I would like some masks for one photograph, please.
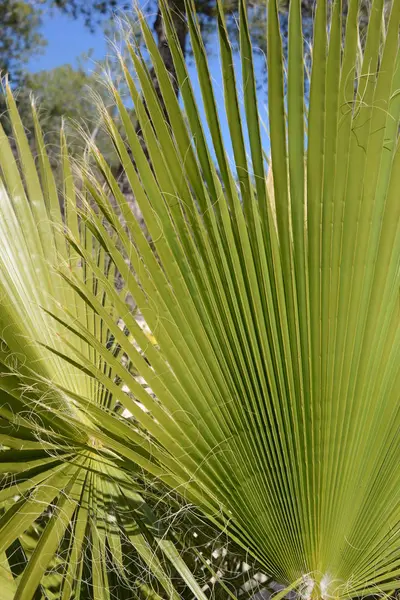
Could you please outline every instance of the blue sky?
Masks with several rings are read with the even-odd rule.
[[[91,33],[84,25],[83,19],[73,19],[56,11],[44,15],[42,33],[47,41],[47,45],[42,53],[32,58],[27,66],[29,71],[33,72],[52,69],[66,63],[76,64],[78,57],[85,53],[92,51],[91,58],[88,63],[88,69],[98,61],[103,59],[108,51],[106,39],[101,26],[97,28],[95,33]],[[232,152],[229,146],[229,133],[225,115],[221,71],[218,54],[218,43],[216,39],[210,41],[210,69],[220,115],[223,135],[228,146],[228,154],[232,159]],[[265,107],[265,87],[264,85],[260,95],[260,116],[264,122],[267,118]],[[193,82],[196,95],[200,101],[200,93],[193,66],[189,68]],[[259,56],[256,60],[256,68],[261,77],[262,68]],[[238,75],[238,82],[240,79],[240,69],[239,60],[235,59]],[[268,142],[266,134],[263,132],[264,145],[268,146]]]
[[[52,13],[44,15],[42,33],[47,41],[47,45],[42,54],[36,55],[29,61],[28,66],[29,71],[33,72],[52,69],[66,63],[75,63],[77,57],[83,53],[93,49],[93,58],[99,60],[105,57],[107,45],[101,27],[93,34],[85,27],[82,19],[74,20],[58,12]]]

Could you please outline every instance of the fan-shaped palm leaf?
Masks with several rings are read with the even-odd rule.
[[[163,97],[162,107],[140,55],[131,49],[139,87],[125,67],[124,71],[152,165],[152,169],[117,90],[112,88],[135,166],[114,123],[104,109],[105,122],[123,164],[153,241],[149,243],[134,219],[105,160],[94,147],[92,153],[109,189],[86,171],[84,187],[102,213],[87,208],[87,225],[122,275],[158,344],[151,345],[130,315],[123,319],[136,345],[120,331],[114,317],[72,273],[64,276],[99,316],[157,397],[144,392],[116,357],[103,350],[102,355],[147,411],[134,410],[152,448],[150,471],[201,509],[258,559],[278,581],[306,585],[306,595],[348,597],[396,588],[400,566],[399,543],[399,289],[399,102],[400,66],[398,41],[400,2],[394,0],[388,27],[382,35],[382,0],[373,1],[364,54],[360,62],[356,0],[350,1],[342,52],[341,2],[334,3],[327,31],[327,2],[317,2],[309,108],[305,117],[300,2],[291,2],[287,94],[276,3],[268,2],[268,95],[273,185],[267,188],[245,3],[239,6],[244,112],[240,108],[231,50],[222,13],[218,17],[226,112],[234,154],[233,166],[226,152],[205,52],[193,8],[188,4],[188,25],[212,144],[208,145],[188,75],[167,11],[163,11],[183,103],[182,109],[145,21],[140,21]],[[87,403],[88,413],[97,419],[104,443],[127,457],[137,442],[136,435],[114,436],[112,420]],[[87,333],[83,323],[72,324],[65,311],[64,317],[79,340],[84,336],[95,352],[102,353],[98,341]],[[89,359],[76,355],[83,368],[113,392],[114,386]],[[71,234],[69,241],[101,281],[102,277],[89,254]],[[129,230],[122,229],[110,205],[110,192],[115,198]],[[119,314],[124,308],[114,289],[107,290]]]

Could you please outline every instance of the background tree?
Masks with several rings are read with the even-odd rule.
[[[92,31],[118,8],[128,8],[131,3],[114,0],[3,0],[0,4],[0,72],[2,77],[7,76],[14,89],[20,88],[24,92],[18,96],[21,103],[21,113],[25,123],[29,127],[30,111],[23,110],[29,105],[26,101],[31,90],[37,96],[42,97],[46,95],[46,108],[50,113],[48,120],[50,128],[54,125],[54,115],[60,112],[61,105],[57,104],[56,96],[72,100],[69,106],[65,99],[62,103],[63,115],[73,117],[75,113],[77,95],[82,89],[82,79],[87,79],[86,83],[95,82],[80,66],[75,70],[70,67],[61,67],[52,72],[30,75],[26,68],[27,63],[32,57],[41,52],[46,45],[46,40],[41,31],[45,10],[58,10],[74,18],[83,17],[85,25]],[[11,133],[5,113],[6,106],[4,96],[0,92],[0,106],[1,122],[7,133]],[[84,108],[82,118],[87,118],[87,103],[83,102]],[[67,71],[71,81],[64,80],[62,76]],[[47,84],[52,91],[47,95]],[[77,85],[77,89],[72,93],[73,85]],[[57,93],[55,83],[60,86]],[[55,128],[59,128],[58,121]],[[55,104],[51,105],[53,99]]]
[[[41,51],[46,44],[46,40],[41,32],[42,21],[45,10],[53,9],[62,11],[74,18],[82,16],[87,27],[92,31],[98,25],[101,19],[111,14],[117,6],[127,8],[129,3],[122,3],[115,0],[106,0],[98,2],[93,0],[3,0],[0,4],[0,68],[3,75],[7,73],[13,82],[18,83],[20,77],[24,70],[27,61],[36,53]]]
[[[0,3],[0,69],[2,73],[12,74],[14,78],[18,79],[23,66],[33,53],[39,51],[43,46],[45,42],[40,32],[41,18],[40,12],[35,9],[31,2],[6,0]]]

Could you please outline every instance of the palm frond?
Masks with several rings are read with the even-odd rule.
[[[176,600],[182,596],[177,591],[190,589],[201,599],[206,597],[175,548],[174,527],[160,526],[160,518],[145,499],[152,484],[139,465],[149,463],[148,449],[138,446],[124,461],[101,444],[97,418],[108,410],[113,435],[123,436],[128,430],[144,444],[145,440],[135,432],[138,426],[115,412],[117,398],[128,398],[115,383],[116,394],[104,387],[102,380],[115,379],[121,370],[118,355],[120,347],[95,307],[99,306],[114,316],[113,307],[108,300],[107,289],[114,290],[114,266],[89,230],[80,224],[77,192],[64,136],[61,141],[64,189],[57,190],[34,107],[33,114],[36,129],[37,165],[28,146],[12,95],[8,89],[8,105],[14,128],[14,150],[5,135],[1,135],[1,173],[0,232],[4,242],[0,250],[1,291],[0,408],[0,544],[2,597],[29,600],[36,598],[97,598],[166,597]],[[68,317],[85,332],[71,351],[61,336],[56,336],[55,323],[63,317],[62,306],[68,306]],[[78,237],[86,254],[93,259],[93,269],[67,241],[60,209],[60,200],[65,208],[65,222],[70,234]],[[80,296],[60,273],[63,269],[78,281],[84,292]],[[93,346],[101,350],[108,347],[117,369],[105,362]],[[74,357],[76,353],[93,368],[84,372]],[[85,407],[88,403],[99,411],[88,416]],[[162,504],[163,491],[159,490],[153,505]],[[86,301],[86,293],[93,296],[93,308]]]
[[[276,580],[291,584],[300,580],[318,594],[344,598],[391,590],[397,585],[400,561],[398,545],[399,426],[399,204],[397,200],[399,169],[399,60],[398,37],[400,3],[395,0],[384,38],[381,34],[383,2],[374,0],[360,71],[356,0],[350,1],[343,51],[340,1],[334,4],[327,33],[327,5],[317,2],[309,108],[305,118],[300,2],[291,2],[288,75],[286,82],[276,4],[268,4],[268,67],[272,194],[263,157],[245,3],[240,2],[243,114],[222,8],[218,17],[225,105],[234,156],[233,166],[225,148],[206,54],[193,6],[187,2],[188,25],[211,142],[209,146],[186,67],[165,3],[161,5],[183,103],[182,109],[143,17],[142,30],[163,97],[162,106],[141,56],[131,47],[138,85],[122,63],[148,157],[116,88],[111,89],[125,129],[130,153],[106,109],[103,116],[153,241],[148,241],[135,221],[108,166],[94,146],[91,153],[108,186],[86,172],[85,190],[100,212],[87,205],[87,226],[123,277],[157,344],[150,345],[129,314],[124,322],[131,337],[119,333],[115,317],[86,290],[85,301],[97,312],[156,397],[139,389],[125,367],[91,336],[86,340],[118,374],[145,409],[134,414],[148,435],[149,463],[146,468],[193,503],[256,557]],[[108,416],[95,413],[106,444],[127,458],[138,438],[127,433],[122,446]],[[123,230],[111,207],[110,195],[114,196],[127,225]],[[94,270],[94,260],[70,237],[85,263]],[[99,374],[79,355],[77,362],[99,379]],[[74,276],[64,275],[74,289],[84,289]],[[114,394],[114,383],[102,376],[101,383]],[[86,334],[81,326],[73,334],[77,340]],[[109,289],[115,307],[119,302],[116,291]],[[72,326],[67,310],[62,321]]]

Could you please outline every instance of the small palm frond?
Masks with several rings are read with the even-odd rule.
[[[0,517],[1,597],[22,600],[37,598],[95,598],[166,597],[177,600],[181,597],[177,589],[189,590],[199,598],[206,598],[175,547],[174,527],[162,523],[163,515],[153,511],[150,504],[161,505],[162,493],[149,504],[145,499],[154,485],[145,474],[138,461],[149,462],[148,450],[141,444],[122,460],[101,442],[102,431],[96,426],[97,414],[89,419],[75,398],[109,414],[113,435],[135,434],[138,425],[115,413],[118,397],[127,397],[115,382],[113,392],[102,385],[102,378],[117,381],[117,374],[87,340],[95,340],[102,352],[106,347],[116,362],[120,348],[97,312],[74,290],[59,272],[65,269],[110,314],[115,315],[107,297],[107,288],[114,289],[114,265],[108,261],[104,250],[90,232],[80,226],[75,184],[63,134],[61,140],[64,189],[57,191],[34,108],[33,113],[36,130],[37,166],[30,150],[12,95],[8,89],[8,106],[13,128],[14,149],[1,130],[0,233],[3,242],[0,249],[1,294],[0,327]],[[61,306],[67,306],[70,319],[88,332],[71,350],[62,337],[56,335],[55,324],[64,314]],[[67,242],[60,209],[60,199],[64,205],[66,226],[93,260],[93,270]],[[89,369],[84,371],[75,359],[78,351],[80,359],[96,366],[97,380]],[[101,272],[102,282],[97,279],[96,272]]]

